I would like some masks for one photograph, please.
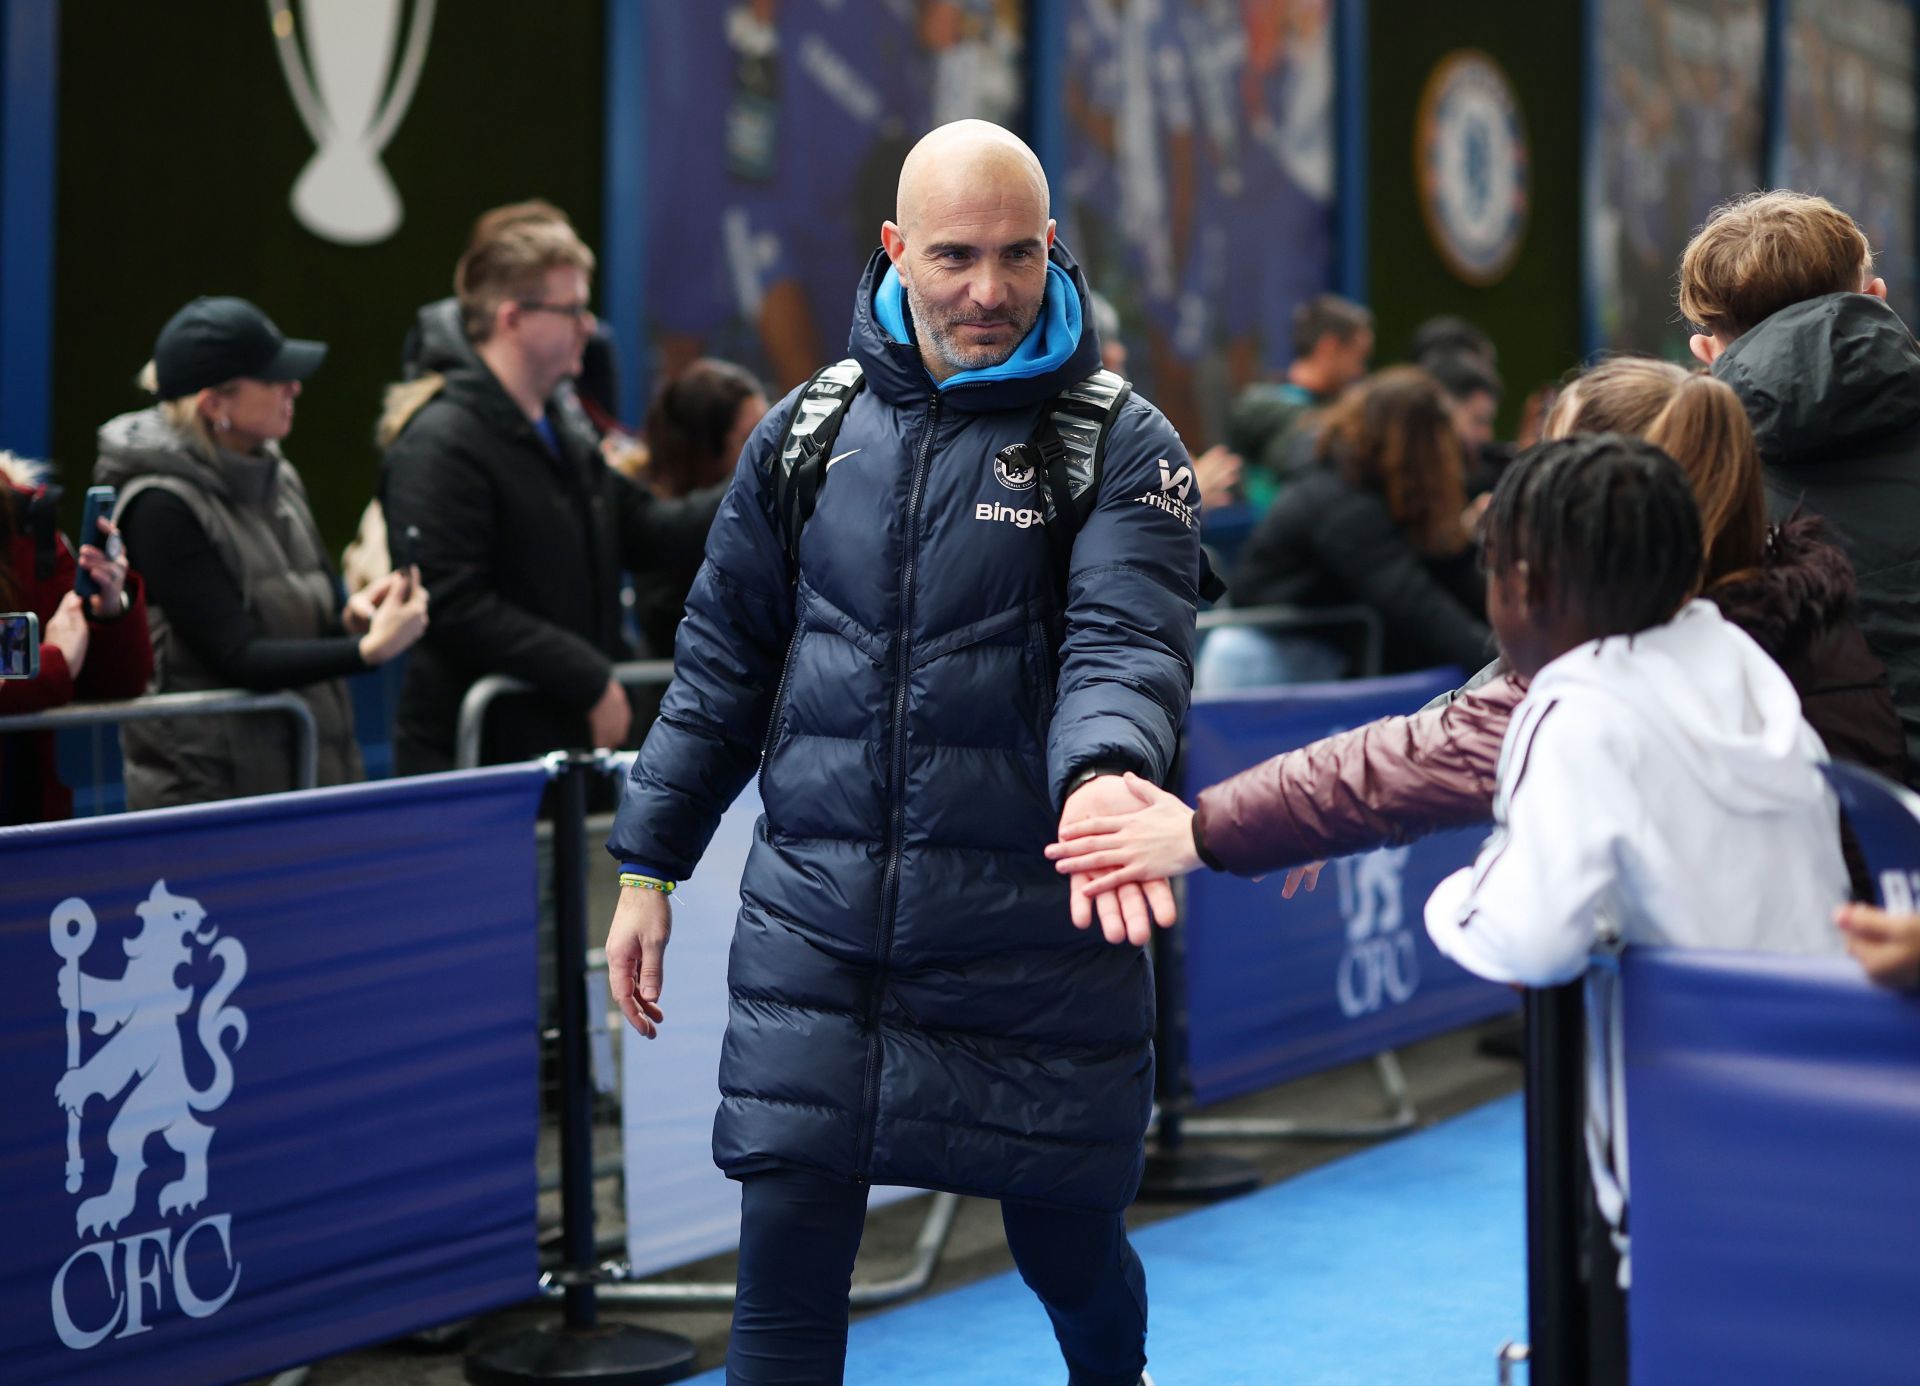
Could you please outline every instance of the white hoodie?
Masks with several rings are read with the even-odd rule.
[[[1473,865],[1443,880],[1427,902],[1426,927],[1440,950],[1487,979],[1536,986],[1564,983],[1586,971],[1590,952],[1629,944],[1829,954],[1843,947],[1830,913],[1847,895],[1848,879],[1839,844],[1837,803],[1818,767],[1827,757],[1788,678],[1756,644],[1707,602],[1695,600],[1660,628],[1581,644],[1544,667],[1513,714],[1499,760],[1494,831]],[[1598,963],[1588,974],[1588,1146],[1599,1204],[1615,1229],[1622,1228],[1628,1177],[1617,970]],[[1627,1283],[1626,1237],[1617,1230],[1623,1285]]]

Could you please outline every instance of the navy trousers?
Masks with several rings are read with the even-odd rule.
[[[835,1386],[843,1380],[848,1328],[848,1294],[865,1216],[868,1188],[803,1171],[781,1169],[742,1178],[742,1222],[737,1294],[727,1358],[727,1386]],[[1145,1363],[1147,1306],[1143,1268],[1128,1241],[1122,1216],[1003,1201],[1002,1216],[1010,1249],[1023,1279],[1045,1306],[1068,1369],[1069,1386],[1136,1386]]]

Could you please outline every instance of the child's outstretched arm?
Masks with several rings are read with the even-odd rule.
[[[1622,845],[1639,815],[1629,770],[1598,717],[1551,700],[1521,708],[1503,750],[1494,832],[1471,867],[1452,874],[1435,889],[1426,906],[1426,926],[1439,949],[1471,971],[1490,980],[1536,986],[1562,983],[1580,975],[1598,936],[1598,913],[1616,886]]]

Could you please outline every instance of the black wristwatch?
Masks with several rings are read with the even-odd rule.
[[[1063,794],[1062,803],[1069,798],[1081,787],[1093,779],[1105,775],[1120,775],[1126,772],[1122,769],[1111,766],[1096,765],[1084,768],[1076,773],[1067,781]]]

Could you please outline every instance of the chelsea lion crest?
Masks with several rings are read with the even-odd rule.
[[[1025,444],[1015,444],[1002,449],[994,457],[994,473],[997,480],[1009,490],[1022,491],[1033,489],[1037,481],[1037,469],[1033,448]]]

